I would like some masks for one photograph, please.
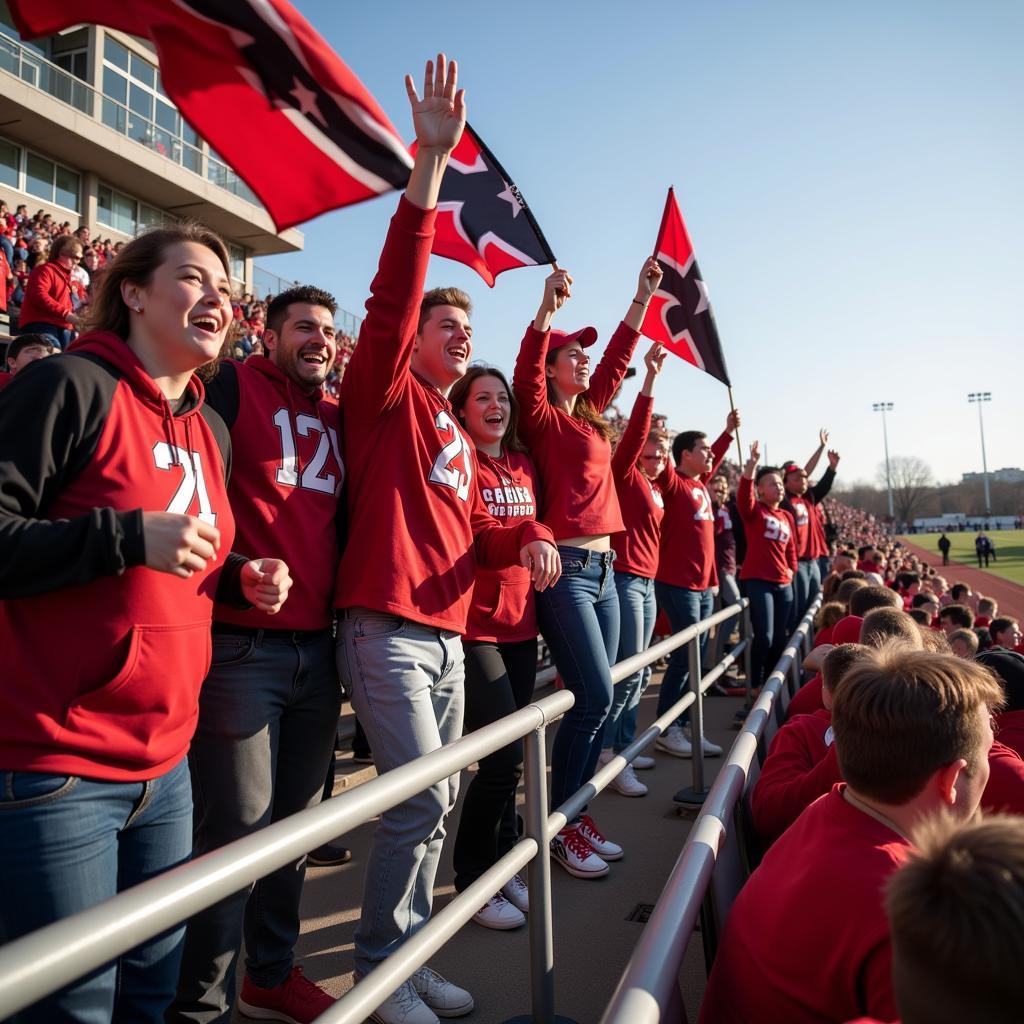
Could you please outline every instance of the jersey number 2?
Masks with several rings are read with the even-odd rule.
[[[435,426],[442,435],[451,434],[452,438],[440,451],[434,461],[428,478],[430,482],[453,488],[460,500],[467,501],[469,496],[472,468],[471,454],[464,436],[445,410],[440,410],[435,419]],[[461,454],[464,471],[454,465]]]

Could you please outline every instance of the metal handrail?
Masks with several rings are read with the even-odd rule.
[[[811,634],[813,619],[823,599],[819,593],[794,632],[729,751],[649,919],[642,936],[601,1019],[601,1024],[659,1024],[678,997],[678,975],[727,831],[744,790],[747,774],[757,752],[758,742],[788,676],[799,663],[801,649]]]
[[[488,897],[528,863],[531,910],[529,918],[534,1019],[553,1023],[554,1007],[550,866],[547,850],[549,840],[631,760],[660,735],[736,658],[731,654],[549,817],[547,810],[545,729],[573,706],[575,698],[567,689],[551,694],[502,719],[318,805],[299,812],[78,913],[0,947],[0,1020],[13,1014],[313,849],[344,834],[519,738],[525,738],[526,837],[318,1019],[323,1024],[354,1024],[367,1016],[470,919]],[[676,649],[699,638],[717,624],[749,608],[745,598],[612,667],[612,681],[620,681]]]

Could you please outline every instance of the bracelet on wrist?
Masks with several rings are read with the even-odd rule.
[[[648,304],[647,302],[639,300],[635,298],[631,302],[639,305],[643,308],[646,308]]]

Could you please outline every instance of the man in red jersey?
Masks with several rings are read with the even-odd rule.
[[[333,751],[340,699],[333,640],[333,595],[339,554],[335,520],[345,472],[339,449],[338,407],[324,398],[323,383],[335,359],[334,297],[307,285],[283,292],[270,303],[265,340],[268,353],[243,362],[225,361],[207,387],[207,401],[222,417],[232,435],[233,459],[229,495],[236,518],[236,547],[242,553],[279,550],[292,570],[294,583],[283,611],[275,615],[215,605],[212,666],[201,691],[199,723],[190,754],[195,806],[195,854],[208,852],[319,802]],[[311,1021],[334,1001],[293,966],[306,858],[261,878],[250,892],[244,890],[200,912],[189,921],[178,993],[166,1020],[202,1024],[229,1020],[235,999],[236,962],[244,934],[248,962],[239,1005],[243,1013],[280,1011],[297,1021]]]
[[[866,1015],[888,1021],[898,1017],[892,985],[889,929],[883,906],[883,885],[913,848],[908,835],[919,823],[945,808],[964,821],[976,814],[989,774],[988,752],[993,742],[990,713],[1002,700],[1001,690],[987,669],[946,655],[890,647],[851,667],[834,694],[832,722],[836,752],[844,781],[813,803],[775,843],[745,885],[730,912],[701,1009],[701,1021],[746,1024],[775,1021],[791,1024],[826,1024]]]
[[[442,56],[427,65],[422,100],[407,77],[417,140],[414,168],[385,242],[359,341],[342,381],[346,457],[349,476],[349,539],[336,580],[335,605],[342,610],[337,649],[339,672],[352,685],[354,706],[372,747],[379,771],[395,768],[458,738],[462,730],[464,663],[460,634],[465,630],[477,560],[496,568],[520,562],[530,569],[539,590],[557,580],[560,566],[549,529],[530,519],[502,528],[487,512],[474,478],[477,468],[474,447],[452,416],[447,393],[466,371],[472,349],[467,297],[455,288],[423,293],[442,175],[465,124],[464,93],[456,91],[456,67]],[[364,976],[414,934],[430,916],[434,880],[445,834],[444,821],[456,802],[458,775],[438,783],[381,816],[367,868],[361,921],[355,936],[355,975]],[[383,1024],[433,1024],[439,1015],[459,1016],[473,1009],[473,996],[424,967],[377,1009],[373,1018]]]
[[[729,448],[733,433],[740,424],[739,413],[734,410],[728,416],[726,428],[712,446],[702,431],[684,431],[674,438],[672,448],[675,467],[667,466],[656,482],[663,496],[664,506],[655,589],[658,606],[666,612],[673,632],[677,632],[712,615],[718,578],[715,563],[715,511],[706,485],[717,470]],[[673,652],[661,683],[657,712],[660,717],[682,696],[689,677],[687,648],[683,647]],[[656,748],[677,757],[689,757],[693,754],[691,740],[682,731],[689,718],[688,709],[656,742]],[[701,736],[704,755],[719,756],[722,749]],[[702,658],[706,647],[707,633],[700,638]]]

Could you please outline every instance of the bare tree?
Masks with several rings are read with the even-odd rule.
[[[935,504],[935,493],[933,476],[930,468],[924,460],[915,456],[894,456],[889,461],[895,519],[908,524],[912,523],[914,518],[929,513]],[[886,464],[881,463],[878,469],[877,478],[883,487],[886,482]]]

